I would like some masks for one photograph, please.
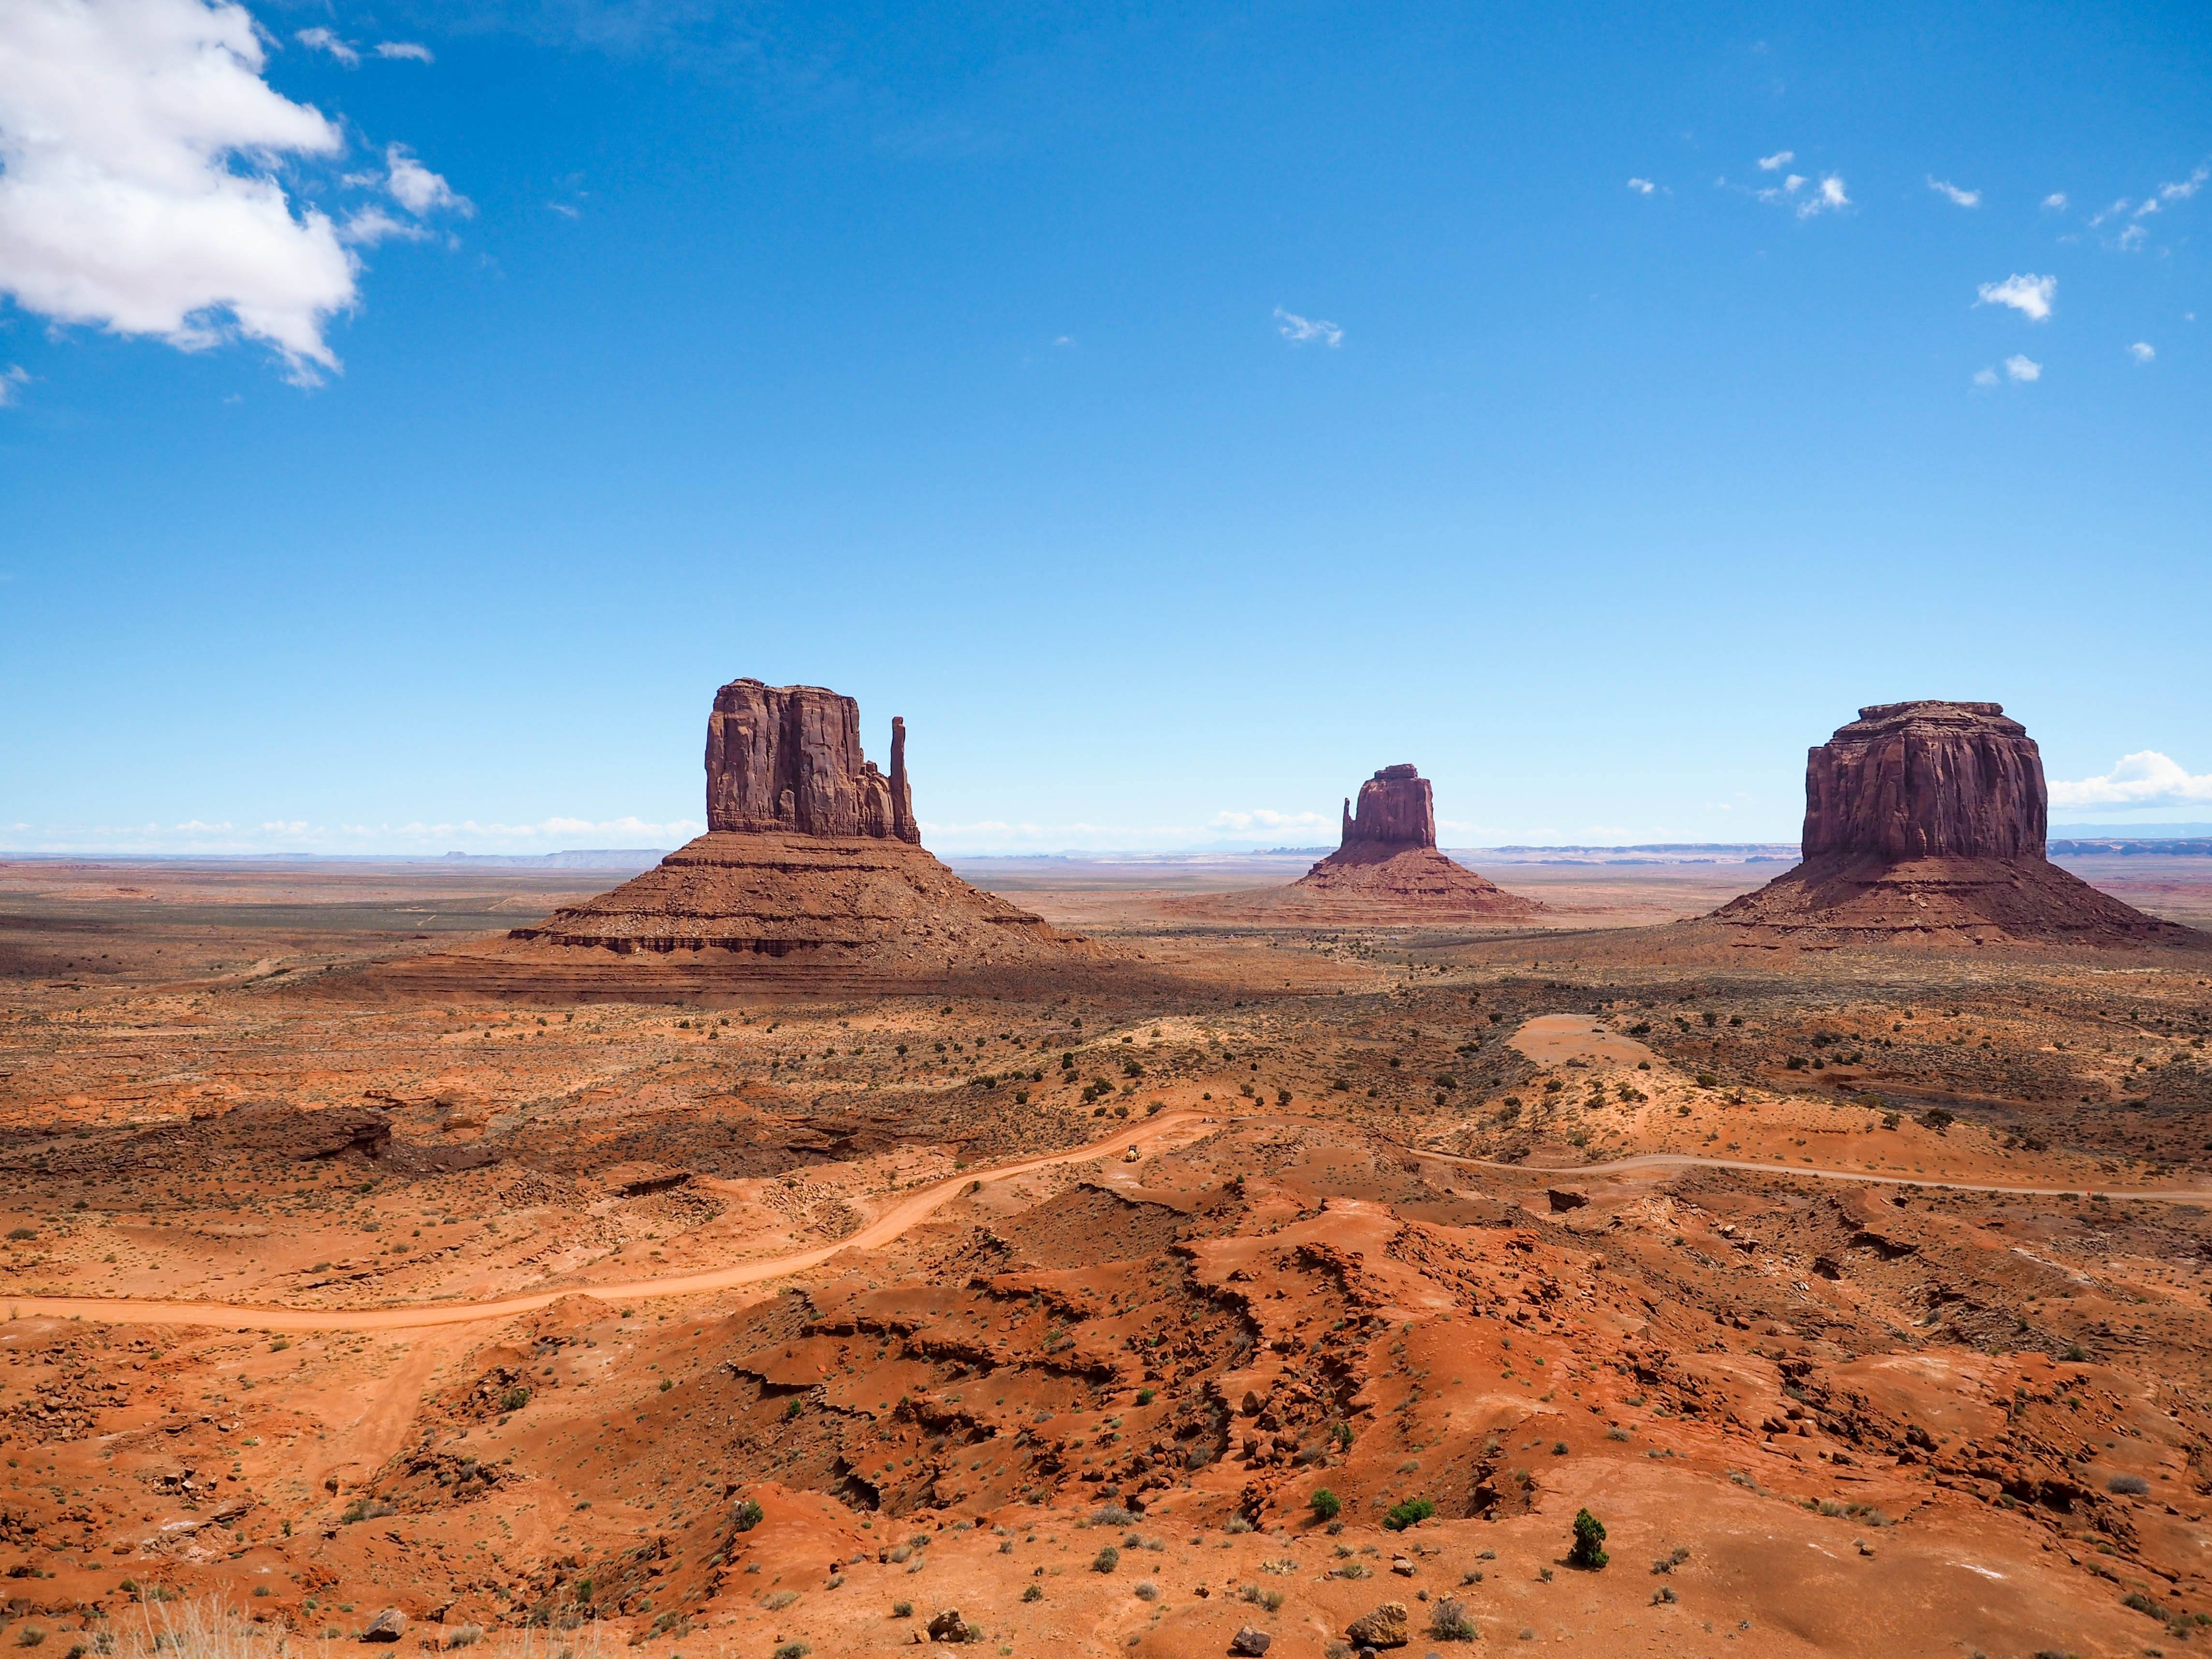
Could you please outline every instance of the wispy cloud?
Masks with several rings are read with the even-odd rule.
[[[1797,207],[1797,216],[1801,218],[1809,218],[1823,212],[1838,210],[1851,205],[1841,175],[1831,173],[1822,177],[1817,191]]]
[[[2063,210],[2069,204],[2069,198],[2066,193],[2060,191],[2055,191],[2046,196],[2040,204],[2043,209],[2050,210]]]
[[[296,31],[294,37],[298,42],[312,50],[325,53],[349,68],[360,63],[360,52],[326,27],[317,26]]]
[[[384,41],[377,44],[374,50],[379,58],[389,60],[406,60],[429,64],[435,61],[431,49],[419,43],[401,41]]]
[[[2051,316],[2058,279],[2051,276],[2014,274],[2001,282],[1984,283],[1979,286],[1978,304],[2002,306],[2015,309],[2032,320],[2043,321]]]
[[[2000,383],[2000,378],[1995,368],[1984,367],[1977,370],[1972,378],[1974,385],[1979,387],[1995,387]]]
[[[1955,205],[1964,208],[1974,208],[1979,205],[1982,198],[1979,191],[1961,188],[1949,182],[1936,179],[1932,174],[1927,178],[1928,185],[1933,191],[1943,196]]]
[[[2148,343],[2139,341],[2130,345],[2127,349],[2133,360],[2138,363],[2148,363],[2155,358],[2156,353],[2154,348]]]
[[[1334,323],[1323,319],[1310,319],[1278,307],[1273,313],[1280,336],[1294,345],[1319,342],[1332,349],[1340,346],[1344,339],[1344,331]]]
[[[655,822],[631,815],[599,820],[579,817],[550,817],[532,823],[470,819],[445,822],[319,823],[308,818],[280,818],[243,823],[227,819],[82,826],[13,824],[11,838],[19,850],[130,853],[293,853],[434,854],[447,851],[517,852],[674,846],[702,833],[704,824],[684,818]]]
[[[2051,804],[2065,806],[2102,805],[2157,806],[2193,805],[2212,800],[2212,775],[2190,775],[2183,766],[2160,751],[2146,750],[2124,756],[2105,775],[2073,781],[2056,781],[2048,786]]]
[[[1647,196],[1654,193],[1656,186],[1653,181],[1638,177],[1632,177],[1627,180],[1627,187],[1633,191]]]
[[[1756,164],[1762,171],[1772,172],[1779,170],[1795,159],[1795,154],[1793,150],[1784,149],[1767,156],[1759,158]]]
[[[465,216],[474,216],[474,204],[453,191],[444,178],[421,165],[405,145],[392,144],[386,149],[387,178],[386,185],[392,198],[410,212],[420,217],[438,210],[450,210]]]
[[[2158,199],[2163,202],[2172,202],[2188,199],[2195,195],[2212,177],[2212,163],[2198,166],[2185,179],[2162,185],[2157,193]]]
[[[431,231],[415,222],[396,218],[380,206],[369,206],[351,213],[339,227],[339,237],[350,246],[370,247],[390,240],[416,241],[428,240]]]
[[[30,376],[19,365],[11,365],[0,371],[0,406],[5,406],[13,400],[18,388],[28,383]]]
[[[2004,367],[2008,378],[2017,383],[2031,383],[2039,380],[2043,370],[2043,366],[2022,355],[2016,354],[2005,359]]]

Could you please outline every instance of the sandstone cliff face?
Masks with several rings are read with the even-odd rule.
[[[720,688],[710,714],[706,753],[708,820],[710,831],[795,833],[816,836],[893,839],[919,844],[905,764],[905,732],[902,720],[894,718],[890,778],[862,756],[856,701],[816,686],[771,688],[758,680],[743,678]]]
[[[1359,787],[1356,810],[1351,799],[1345,801],[1341,839],[1346,848],[1356,842],[1381,844],[1399,848],[1436,846],[1436,836],[1431,786],[1410,763],[1382,768]]]
[[[1923,701],[1862,708],[1859,718],[1808,753],[1803,854],[1808,860],[1833,854],[1875,856],[1893,861],[1929,857],[2044,858],[2047,799],[2039,750],[2021,724],[2004,717],[1999,703]]]

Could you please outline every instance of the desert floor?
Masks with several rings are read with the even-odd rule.
[[[2212,951],[1716,951],[1667,928],[1777,873],[1770,864],[1496,863],[1482,872],[1550,908],[1519,928],[1272,929],[1188,920],[1177,899],[1293,878],[1310,859],[964,861],[963,874],[1147,963],[1143,979],[1021,997],[397,1000],[368,992],[377,964],[501,931],[608,884],[587,872],[381,865],[25,861],[0,866],[0,1547],[10,1642],[85,1654],[215,1628],[240,1653],[356,1641],[386,1608],[407,1615],[402,1644],[580,1655],[864,1655],[956,1633],[1000,1655],[1222,1655],[1249,1626],[1280,1656],[1348,1652],[1351,1624],[1396,1603],[1408,1653],[1451,1653],[1460,1635],[1616,1655],[2179,1653],[2211,1638]],[[2212,881],[2173,860],[2108,859],[2069,867],[2145,909],[2212,926]],[[1603,1568],[1570,1560],[1579,1510],[1605,1526]]]

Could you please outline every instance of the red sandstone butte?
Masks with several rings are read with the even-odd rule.
[[[863,756],[856,702],[817,686],[778,687],[741,678],[718,690],[709,714],[706,749],[708,831],[616,890],[562,909],[494,946],[418,959],[393,971],[422,990],[453,983],[493,990],[615,994],[653,981],[659,990],[740,991],[751,983],[824,989],[937,983],[948,977],[1031,973],[1090,961],[1102,953],[1002,899],[970,886],[921,847],[906,768],[904,721],[894,719],[889,777]]]
[[[1927,701],[1869,707],[1808,756],[1802,863],[1772,883],[1717,910],[1711,920],[1742,932],[1741,944],[2074,942],[2092,945],[2201,941],[2195,931],[2136,911],[2046,860],[2047,794],[2039,752],[2032,738],[1995,702]]]
[[[1174,902],[1168,907],[1173,913],[1224,918],[1245,917],[1287,924],[1326,923],[1397,925],[1430,921],[1511,920],[1541,915],[1545,906],[1509,892],[1445,856],[1437,848],[1431,785],[1410,763],[1384,767],[1361,785],[1356,801],[1345,801],[1340,846],[1297,882],[1282,887]]]

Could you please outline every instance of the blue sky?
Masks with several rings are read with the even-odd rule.
[[[1447,842],[1790,839],[1800,820],[1803,752],[1864,703],[1932,695],[2001,700],[2040,739],[2062,823],[2212,817],[2212,36],[2200,7],[1615,6],[743,7],[689,0],[210,5],[206,0],[18,0],[0,19],[0,848],[443,852],[672,843],[702,818],[700,753],[712,689],[740,673],[855,695],[873,753],[904,714],[927,839],[942,850],[1310,843],[1332,839],[1338,799],[1378,765],[1410,758],[1434,780]]]

